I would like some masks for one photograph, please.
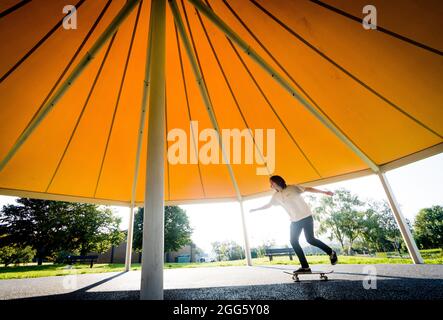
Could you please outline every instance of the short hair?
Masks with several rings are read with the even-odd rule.
[[[271,176],[270,179],[272,181],[282,188],[284,189],[287,186],[285,181],[282,177],[278,175],[273,175],[275,176]]]

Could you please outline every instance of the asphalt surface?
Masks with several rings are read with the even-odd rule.
[[[235,299],[248,300],[252,299],[281,300],[407,300],[443,300],[443,265],[338,265],[334,266],[318,265],[312,267],[316,270],[334,270],[327,281],[320,281],[319,275],[305,275],[300,277],[301,282],[295,283],[285,271],[293,271],[293,266],[276,266],[230,267],[171,269],[164,270],[164,299],[169,300],[201,300]],[[43,299],[60,300],[130,300],[139,298],[140,280],[141,274],[139,270],[125,273],[109,273],[23,279],[0,280],[0,300],[16,299],[37,300]]]

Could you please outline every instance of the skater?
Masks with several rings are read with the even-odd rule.
[[[303,229],[308,243],[321,249],[328,254],[332,265],[335,265],[338,261],[336,253],[328,246],[314,236],[314,230],[312,213],[309,207],[300,195],[303,192],[321,193],[332,196],[334,192],[328,191],[324,191],[309,187],[304,187],[297,185],[287,185],[284,179],[281,176],[275,175],[270,177],[271,188],[276,191],[273,195],[269,203],[261,207],[249,210],[251,212],[266,209],[274,205],[279,205],[283,206],[289,215],[291,220],[290,231],[290,241],[293,248],[299,259],[301,266],[296,272],[310,273],[311,270],[299,242],[299,237]]]

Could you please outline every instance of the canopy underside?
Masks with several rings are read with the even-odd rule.
[[[377,165],[381,166],[407,159],[416,160],[442,151],[443,133],[443,37],[439,34],[443,27],[443,2],[435,0],[417,3],[412,1],[373,1],[379,13],[379,30],[366,30],[352,17],[360,19],[364,1],[286,1],[280,0],[256,1],[212,0],[208,3],[215,13],[301,92],[316,108],[322,112]],[[148,36],[150,1],[144,0],[135,9],[54,108],[0,173],[0,193],[18,196],[115,204],[130,204],[134,174]],[[289,183],[312,184],[371,173],[365,163],[223,34],[187,1],[177,1],[192,43],[221,129],[275,129],[275,173],[284,176]],[[20,5],[19,1],[1,2],[0,37],[2,48],[0,55],[0,158],[4,157],[41,107],[69,74],[126,2],[122,0],[77,0],[78,30],[66,30],[61,26],[63,6],[74,3],[63,0],[36,0]],[[171,12],[168,7],[166,26],[166,133],[175,128],[183,129],[191,140],[190,121],[198,121],[199,130],[212,127],[182,43],[176,30]],[[169,203],[233,199],[236,195],[225,164],[169,164],[165,161],[165,200]],[[258,194],[269,189],[268,176],[256,175],[257,164],[232,164],[242,197]],[[146,122],[135,201],[142,204],[144,198],[147,126]],[[200,140],[199,149],[206,143]]]

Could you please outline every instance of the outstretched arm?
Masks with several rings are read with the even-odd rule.
[[[310,187],[306,187],[305,190],[307,192],[315,193],[319,193],[331,196],[335,195],[334,194],[334,193],[330,191],[325,191],[317,189]]]
[[[267,204],[261,207],[252,209],[249,211],[252,212],[262,210],[270,208],[272,205],[271,201],[270,203]]]

